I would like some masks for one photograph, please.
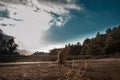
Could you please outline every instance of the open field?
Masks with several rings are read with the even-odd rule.
[[[20,62],[4,63],[0,63],[0,80],[120,80],[120,59],[118,58],[114,59],[110,58],[108,59],[88,59],[76,60],[68,61],[66,65],[62,66],[56,64],[56,62],[49,61],[43,62]]]

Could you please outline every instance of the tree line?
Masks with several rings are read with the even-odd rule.
[[[77,42],[79,43],[72,45],[74,44],[69,44],[65,46],[70,47],[70,51],[69,55],[102,55],[106,54],[105,55],[117,53],[120,53],[120,25],[117,27],[107,29],[105,34],[101,34],[98,32],[95,37],[90,39],[91,38],[86,38],[83,42],[82,46],[80,42]],[[60,49],[54,49],[50,50],[50,53],[48,54],[53,55],[57,54],[58,51],[62,49],[62,48]]]

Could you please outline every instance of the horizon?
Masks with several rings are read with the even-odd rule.
[[[22,1],[18,0],[19,1],[14,0],[8,1],[10,0],[3,1],[5,0],[0,0],[0,27],[6,35],[7,34],[16,37],[16,43],[20,46],[19,49],[23,49],[23,50],[47,52],[50,50],[54,48],[59,48],[63,47],[67,44],[75,44],[78,42],[82,43],[86,38],[90,38],[94,37],[97,33],[97,32],[104,33],[106,29],[115,27],[116,26],[120,24],[120,13],[119,9],[120,7],[119,5],[120,1],[118,0],[111,0],[107,1],[101,0],[94,1],[94,0],[56,0],[58,1],[52,0],[26,0]]]

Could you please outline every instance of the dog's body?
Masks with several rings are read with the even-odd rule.
[[[67,57],[70,51],[70,48],[67,47],[63,49],[58,53],[58,61],[57,59],[58,64],[65,64],[67,59]]]

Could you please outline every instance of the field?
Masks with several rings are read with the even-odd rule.
[[[39,62],[20,62],[4,63],[0,63],[0,80],[120,80],[120,59],[118,58],[109,58],[105,59],[84,59],[68,61],[67,64],[63,66],[56,64],[57,63],[53,61]]]

